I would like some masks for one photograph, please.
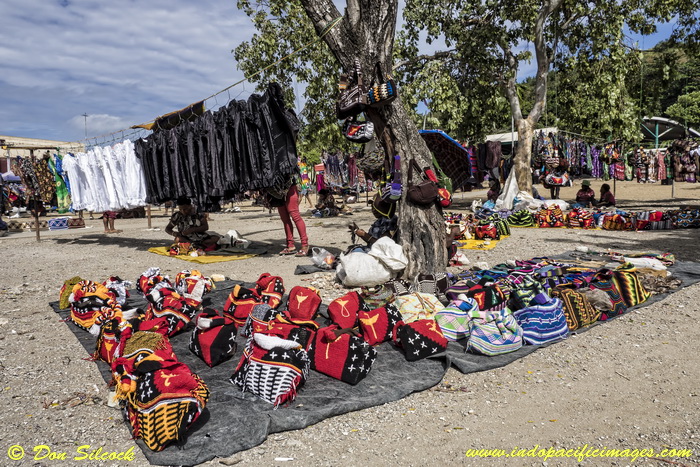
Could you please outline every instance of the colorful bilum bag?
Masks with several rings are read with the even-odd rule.
[[[444,309],[444,305],[433,295],[416,292],[397,296],[394,303],[401,313],[402,319],[405,323],[410,323],[422,319],[430,319],[434,318],[435,314]]]
[[[508,306],[513,311],[528,307],[534,304],[539,304],[548,302],[550,298],[547,294],[541,282],[528,275],[522,277],[521,281],[513,287],[510,294]]]
[[[198,310],[198,306],[194,306],[190,304],[171,286],[166,285],[161,287],[155,287],[145,296],[151,305],[150,308],[152,315],[159,318],[164,317],[169,322],[168,336],[172,336],[183,330],[187,325],[195,316]]]
[[[355,143],[367,143],[374,137],[374,124],[365,117],[364,120],[360,120],[355,116],[351,116],[346,118],[343,124],[343,135],[349,140]]]
[[[575,208],[568,213],[567,219],[568,227],[575,228],[590,228],[594,227],[594,222],[592,214],[590,212],[580,208]]]
[[[142,439],[145,445],[154,451],[160,451],[170,444],[184,442],[186,430],[198,419],[204,409],[209,398],[209,391],[204,381],[183,363],[166,361],[161,363],[162,367],[139,376],[134,397],[129,399],[126,411],[133,430],[133,437]]]
[[[561,300],[563,304],[563,308],[567,323],[570,331],[574,331],[580,328],[588,326],[596,322],[601,315],[601,311],[595,309],[584,294],[575,290],[564,288],[557,288],[552,290],[552,296]]]
[[[122,310],[113,293],[102,284],[88,280],[84,280],[75,284],[68,299],[70,306],[70,319],[78,326],[88,331],[95,336],[99,335],[101,325],[106,322],[112,319],[122,320]]]
[[[401,178],[400,155],[395,155],[393,158],[393,163],[389,169],[389,179],[381,189],[381,198],[385,201],[393,203],[397,202],[401,198],[403,190],[402,182]]]
[[[359,61],[356,57],[354,64],[354,69],[351,77],[346,74],[341,74],[339,85],[340,92],[336,104],[336,111],[338,119],[341,120],[351,116],[356,115],[364,111],[368,104],[367,87],[364,83]]]
[[[619,214],[606,214],[603,216],[602,227],[605,230],[632,230],[633,226],[631,220]]]
[[[183,441],[186,429],[199,417],[209,398],[209,391],[205,383],[184,364],[178,361],[169,340],[163,333],[163,319],[140,323],[141,329],[136,331],[127,327],[122,333],[116,355],[121,355],[111,363],[113,378],[116,383],[116,398],[122,402],[127,417],[132,427],[134,438],[141,438],[150,449],[157,451],[164,449],[170,443]]]
[[[195,319],[195,327],[191,334],[189,345],[189,349],[197,356],[203,360],[209,367],[213,367],[227,360],[233,356],[237,348],[236,338],[237,330],[235,323],[231,317],[225,316],[221,316],[215,309],[209,308],[205,308],[202,312],[197,315]]]
[[[110,319],[103,323],[96,341],[95,350],[93,355],[93,359],[103,361],[111,365],[111,363],[120,355],[116,355],[116,351],[119,343],[121,331],[121,326],[122,322],[118,319]]]
[[[569,327],[563,309],[563,304],[561,300],[557,298],[552,298],[548,302],[540,303],[535,303],[529,306],[513,312],[513,316],[523,330],[523,340],[526,344],[535,345],[540,345],[545,344],[566,338],[569,333]]]
[[[368,311],[362,310],[358,313],[358,317],[360,329],[362,336],[367,343],[374,346],[382,343],[391,340],[395,327],[403,323],[402,316],[397,307],[392,304],[387,305]]]
[[[475,238],[478,240],[492,239],[493,240],[500,240],[500,235],[496,226],[492,223],[489,223],[485,225],[477,225],[475,228]]]
[[[412,158],[409,165],[408,178],[409,186],[407,192],[407,199],[416,205],[425,207],[431,205],[437,200],[438,194],[438,186],[436,182],[428,178],[419,167],[416,161]],[[420,180],[417,184],[413,184],[413,172],[415,168],[420,175]]]
[[[393,289],[385,285],[381,285],[374,287],[362,287],[360,294],[367,307],[371,309],[379,308],[394,302],[395,296]]]
[[[507,220],[508,224],[514,227],[531,227],[535,226],[535,217],[527,210],[523,209],[515,212],[508,217]]]
[[[565,171],[560,173],[554,172],[547,174],[545,178],[544,183],[549,186],[568,186],[570,183],[570,178],[569,173]]]
[[[340,329],[334,325],[319,329],[316,333],[309,353],[312,369],[331,377],[355,386],[368,375],[377,356],[377,350],[366,342],[363,338],[356,335],[349,329]]]
[[[359,293],[352,291],[332,301],[328,306],[327,312],[331,321],[341,329],[352,329],[357,327],[358,314],[360,310],[369,311],[363,300]]]
[[[444,309],[437,313],[434,318],[446,339],[453,341],[459,340],[469,336],[469,323],[473,312],[478,311],[478,306],[475,300],[468,298],[465,300],[454,300]]]
[[[612,270],[613,280],[619,291],[627,307],[631,307],[637,305],[646,301],[651,295],[645,288],[638,277],[637,268],[630,263],[625,263]]]
[[[407,361],[416,361],[445,351],[447,347],[448,342],[437,323],[434,319],[423,319],[409,323],[396,326],[393,339],[395,345],[403,349],[405,357]]]
[[[488,312],[481,311],[473,312],[472,318],[469,322],[469,338],[467,342],[466,351],[487,356],[493,356],[511,352],[520,348],[523,344],[523,330],[519,325],[511,313],[506,308],[498,311]]]
[[[367,93],[367,100],[370,106],[377,108],[382,107],[393,101],[398,96],[397,87],[395,82],[389,75],[386,79],[384,76],[379,62],[377,62],[375,68],[377,81],[373,81]]]
[[[309,356],[299,343],[272,335],[266,335],[262,333],[255,333],[248,343],[234,373],[231,377],[231,382],[239,386],[244,391],[250,392],[265,401],[271,404],[276,408],[295,399],[298,392],[308,377],[310,366]]]
[[[184,270],[176,274],[175,281],[175,288],[179,294],[183,297],[188,304],[195,307],[201,305],[204,295],[210,292],[214,286],[212,280],[206,277],[198,270]]]
[[[254,289],[249,289],[237,284],[228,296],[223,309],[224,313],[231,316],[239,327],[244,326],[249,316],[255,305],[262,304],[268,305],[272,308],[278,308],[285,290],[281,276],[273,276],[268,273],[262,273],[258,279]]]
[[[563,213],[560,207],[555,205],[553,205],[548,207],[540,209],[535,215],[536,222],[539,228],[546,228],[561,227],[565,225],[564,222]]]
[[[678,210],[675,215],[675,222],[676,228],[700,228],[700,210],[695,209]]]
[[[596,289],[604,291],[607,295],[611,303],[611,311],[603,310],[599,319],[603,321],[623,314],[627,311],[627,306],[614,280],[612,271],[608,269],[602,269],[594,276],[589,285],[590,289]]]
[[[269,305],[262,303],[254,305],[240,331],[240,335],[244,337],[251,337],[256,332],[262,332],[268,329],[269,322],[279,315],[282,311],[270,307]]]
[[[496,283],[489,282],[489,278],[483,278],[478,284],[474,285],[467,290],[465,294],[468,297],[472,298],[476,301],[480,311],[500,311],[506,307],[508,297],[502,288]]]

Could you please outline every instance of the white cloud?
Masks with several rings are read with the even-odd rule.
[[[107,114],[98,114],[94,115],[86,114],[74,116],[67,121],[71,127],[79,131],[87,131],[89,135],[101,135],[129,128],[134,123],[124,118]]]
[[[2,0],[0,14],[4,19],[0,34],[0,62],[4,63],[0,77],[0,94],[15,96],[0,112],[4,133],[22,136],[50,137],[60,139],[84,138],[84,124],[72,124],[79,114],[104,115],[127,123],[125,127],[144,122],[202,99],[242,78],[230,51],[241,42],[250,38],[254,31],[249,19],[236,8],[233,0],[205,0],[194,2],[183,0],[166,0],[105,2],[97,0]],[[95,122],[94,129],[110,127],[114,119]],[[96,136],[88,118],[88,134]]]

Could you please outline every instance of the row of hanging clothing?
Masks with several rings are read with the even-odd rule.
[[[136,156],[133,142],[128,140],[113,145],[93,147],[86,152],[70,153],[63,157],[62,163],[72,202],[72,209],[76,211],[85,210],[94,212],[117,211],[124,209],[132,209],[146,205],[146,188],[144,174],[140,160]]]
[[[89,210],[94,212],[115,211],[145,206],[145,183],[139,160],[135,157],[132,141],[127,140],[111,146],[95,147],[86,152],[62,154],[47,152],[35,160],[25,157],[17,156],[12,163],[12,172],[20,177],[21,187],[16,184],[6,184],[7,198],[13,206],[21,206],[38,204],[37,209],[42,213],[46,204],[61,214],[71,211]]]
[[[363,182],[360,180],[361,172],[358,168],[357,163],[357,157],[356,153],[329,152],[324,151],[321,156],[321,161],[324,167],[323,171],[316,174],[316,187],[317,191],[325,188],[330,188],[337,189],[349,187],[357,188],[360,184],[364,183],[364,175],[362,175]]]
[[[59,213],[65,213],[69,211],[71,206],[71,200],[67,185],[67,179],[62,167],[63,156],[59,153],[53,154],[46,152],[41,156],[34,159],[20,156],[15,157],[10,164],[11,171],[14,175],[19,176],[21,185],[14,183],[6,184],[6,197],[13,207],[22,207],[37,204],[46,204],[56,208]]]
[[[205,211],[217,211],[221,200],[230,199],[243,192],[263,189],[283,184],[298,172],[295,140],[300,124],[294,112],[285,106],[281,87],[276,83],[271,83],[262,95],[253,94],[246,100],[233,101],[215,111],[207,111],[192,121],[184,121],[169,129],[157,129],[149,137],[135,141],[135,151],[143,166],[146,181],[147,203],[157,204],[183,197],[191,198]]]
[[[660,182],[667,184],[672,181],[696,183],[699,175],[698,170],[700,166],[698,142],[690,140],[676,140],[668,149],[646,149],[634,146],[630,147],[619,141],[602,144],[591,144],[579,138],[562,133],[557,134],[537,132],[533,141],[532,167],[534,171],[543,169],[548,160],[564,160],[568,166],[568,173],[575,177],[589,176],[605,180],[636,180],[640,182]]]
[[[498,179],[504,181],[511,169],[513,160],[510,154],[504,154],[502,148],[502,143],[499,141],[487,141],[475,145],[471,145],[466,142],[460,143],[466,152],[467,156],[468,167],[466,167],[469,186],[479,185],[487,179],[487,175],[489,179]]]

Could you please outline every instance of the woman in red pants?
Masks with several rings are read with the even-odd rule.
[[[280,255],[295,255],[300,257],[307,256],[309,252],[309,245],[305,223],[299,211],[299,196],[296,184],[293,183],[288,190],[284,201],[284,205],[277,207],[279,215],[284,225],[284,229],[286,237],[286,248],[280,252]],[[295,250],[294,231],[294,225],[299,233],[301,244],[301,248],[297,251]]]

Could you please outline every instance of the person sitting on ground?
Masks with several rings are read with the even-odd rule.
[[[168,224],[165,229],[165,232],[174,237],[176,243],[190,243],[196,248],[200,248],[204,250],[210,249],[216,245],[220,237],[217,235],[208,233],[208,223],[205,215],[201,213],[197,213],[189,198],[178,198],[177,203],[177,211],[173,213]]]
[[[318,191],[318,197],[316,207],[312,212],[315,217],[330,217],[337,216],[339,211],[338,206],[336,206],[335,199],[331,192],[328,188],[324,188]]]
[[[606,183],[601,186],[600,193],[600,198],[596,206],[599,207],[608,207],[616,205],[616,201],[614,196],[610,189],[610,185]]]
[[[501,186],[499,182],[499,181],[494,179],[489,182],[490,187],[487,193],[487,200],[492,201],[495,203],[501,193]]]
[[[581,189],[577,193],[575,202],[583,207],[590,207],[596,203],[594,190],[591,188],[591,184],[590,180],[583,180]]]
[[[104,211],[102,217],[104,228],[104,232],[108,234],[115,233],[119,233],[123,231],[117,230],[114,226],[114,222],[117,216],[117,212],[113,211]]]
[[[383,200],[377,195],[372,205],[372,213],[376,219],[367,231],[359,228],[354,222],[349,225],[350,232],[365,241],[370,248],[379,238],[386,236],[394,238],[398,229],[398,218],[396,214],[396,203],[388,202]]]

